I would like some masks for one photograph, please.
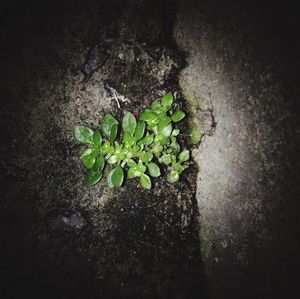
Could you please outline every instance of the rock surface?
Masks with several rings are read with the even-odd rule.
[[[175,30],[175,36],[180,48],[187,53],[187,67],[181,72],[180,82],[184,98],[190,103],[193,117],[198,118],[198,124],[203,127],[202,134],[208,132],[212,122],[202,121],[208,108],[212,108],[216,125],[211,136],[204,136],[200,145],[194,149],[193,155],[200,168],[197,181],[197,198],[200,216],[202,256],[209,285],[211,298],[271,298],[296,296],[297,287],[294,281],[293,270],[298,262],[299,238],[299,197],[297,159],[299,148],[297,144],[296,101],[295,95],[300,93],[294,74],[299,78],[299,66],[296,41],[289,35],[297,24],[289,23],[286,28],[277,24],[276,18],[284,17],[285,10],[272,5],[268,7],[247,5],[241,6],[229,1],[227,5],[206,1],[197,4],[192,1],[187,1],[179,5]]]

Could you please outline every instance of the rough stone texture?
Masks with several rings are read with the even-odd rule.
[[[216,125],[213,136],[204,136],[200,145],[194,149],[193,155],[200,168],[197,181],[197,197],[200,217],[202,256],[212,298],[266,298],[296,296],[296,288],[292,269],[296,270],[298,260],[299,220],[299,191],[297,194],[297,161],[295,96],[299,90],[294,76],[299,66],[295,50],[297,46],[281,26],[282,33],[274,25],[278,13],[282,18],[285,11],[275,10],[275,14],[270,20],[270,32],[266,30],[269,12],[265,7],[243,7],[231,1],[224,4],[206,1],[197,4],[192,1],[179,1],[175,34],[176,40],[182,50],[186,51],[188,66],[181,72],[180,81],[184,97],[195,108],[192,113],[193,117],[203,115],[203,110],[197,111],[197,105],[204,109],[213,108]],[[287,59],[286,55],[293,55]]]

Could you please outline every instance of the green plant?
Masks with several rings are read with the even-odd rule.
[[[138,119],[131,113],[127,112],[124,116],[122,122],[122,134],[118,134],[119,132],[119,121],[110,114],[107,114],[102,120],[100,124],[100,130],[94,131],[88,127],[83,125],[79,125],[75,126],[74,133],[75,139],[79,142],[89,146],[83,153],[80,158],[87,170],[84,182],[86,186],[90,186],[94,185],[100,181],[103,175],[104,168],[106,164],[115,165],[108,173],[107,180],[109,187],[120,187],[123,183],[126,170],[127,172],[127,178],[130,179],[138,177],[142,186],[147,189],[151,189],[151,180],[149,176],[158,178],[161,174],[160,168],[157,163],[167,165],[170,170],[168,180],[173,183],[179,180],[180,175],[188,166],[188,161],[190,158],[190,152],[186,149],[181,150],[177,137],[180,132],[178,128],[173,128],[173,124],[179,122],[185,117],[185,113],[179,110],[174,113],[172,110],[174,98],[170,91],[160,100],[156,100],[151,103],[151,107],[144,110]],[[119,135],[121,141],[116,140]]]

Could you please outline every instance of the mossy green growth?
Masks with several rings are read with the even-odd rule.
[[[203,257],[208,258],[211,253],[211,242],[207,234],[205,234],[202,230],[199,235],[201,248],[201,253]]]
[[[180,110],[175,111],[173,108],[174,97],[170,91],[162,99],[153,101],[150,107],[144,110],[137,119],[131,112],[125,113],[121,123],[121,133],[119,121],[112,115],[108,114],[101,120],[99,130],[94,131],[90,128],[83,125],[77,125],[74,129],[74,137],[80,143],[89,146],[83,153],[80,158],[87,171],[84,182],[86,186],[92,186],[98,183],[102,178],[104,169],[107,164],[111,165],[107,178],[108,187],[121,187],[125,179],[139,178],[141,186],[147,189],[151,189],[152,183],[150,177],[159,177],[161,174],[159,164],[167,165],[169,172],[168,179],[172,184],[178,181],[182,172],[189,167],[190,152],[186,149],[182,149],[177,141],[180,130],[174,126],[185,117],[185,113]]]
[[[189,135],[188,142],[193,145],[199,144],[202,134],[203,134],[201,121],[198,119],[196,111],[200,108],[201,110],[203,102],[193,93],[189,87],[187,82],[183,79],[180,79],[180,86],[185,99],[186,99],[187,103],[187,109],[189,113],[190,117],[188,122],[189,124]]]
[[[190,128],[189,135],[189,143],[193,145],[195,145],[199,143],[201,139],[201,137],[203,133],[201,126],[199,126],[199,122],[196,122],[192,120],[189,123],[189,130]]]

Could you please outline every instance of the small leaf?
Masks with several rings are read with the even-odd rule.
[[[176,172],[180,172],[181,168],[182,168],[180,163],[176,163],[173,167]]]
[[[92,148],[90,148],[86,149],[82,154],[81,157],[88,156],[86,155],[91,155],[93,151]]]
[[[180,150],[180,146],[176,140],[177,139],[173,136],[171,136],[172,143],[171,143],[169,147],[174,151],[172,152],[178,153]]]
[[[102,142],[102,137],[99,131],[96,131],[93,135],[93,141],[96,146],[100,146]]]
[[[102,146],[102,151],[105,153],[109,152],[108,151],[111,146],[109,141],[105,141]]]
[[[124,153],[119,153],[118,155],[117,153],[117,158],[119,161],[124,160],[126,156],[125,155]]]
[[[145,122],[138,122],[135,130],[134,136],[137,141],[143,138],[145,130],[145,126],[146,126]]]
[[[116,155],[112,155],[112,157],[111,155],[107,161],[109,164],[115,164],[118,160],[118,159]]]
[[[159,113],[161,110],[161,105],[159,101],[160,100],[156,100],[151,103],[151,108],[154,112]]]
[[[140,179],[141,185],[146,189],[151,189],[151,181],[149,177],[145,174],[143,174],[145,173],[141,174]]]
[[[149,112],[143,111],[140,117],[141,121],[142,120],[153,125],[158,123],[159,121],[159,119],[156,113],[152,112]]]
[[[153,142],[154,138],[154,135],[152,134],[150,135],[149,135],[145,137],[141,140],[140,139],[139,144],[149,145]]]
[[[101,180],[102,176],[102,172],[96,171],[98,170],[91,169],[89,171],[88,169],[87,175],[85,177],[84,181],[84,185],[88,187],[92,186],[96,184]]]
[[[139,163],[136,168],[139,172],[144,173],[146,170],[147,169],[146,166],[140,163]]]
[[[118,125],[118,120],[114,118],[111,114],[107,114],[103,119],[100,125],[100,129],[103,134],[107,137],[110,138],[111,136],[110,132],[113,125]]]
[[[91,169],[93,166],[95,162],[95,155],[94,157],[92,149],[88,149],[84,151],[80,158],[84,165],[87,169]]]
[[[171,117],[173,122],[178,122],[184,118],[185,117],[185,113],[183,111],[179,110],[180,111],[176,111]]]
[[[162,135],[163,136],[166,138],[170,136],[172,132],[172,125],[171,123],[169,124],[161,130],[160,131],[160,132]]]
[[[183,162],[188,161],[190,157],[190,153],[189,151],[185,149],[185,150],[182,151],[179,156],[179,162]]]
[[[94,145],[92,149],[92,155],[96,158],[99,156],[100,152],[100,148],[98,146]]]
[[[160,122],[158,124],[158,130],[160,131],[165,127],[171,122],[171,117],[170,117],[166,115],[160,120]]]
[[[135,153],[139,151],[140,150],[140,146],[139,145],[135,145],[132,147],[132,151]]]
[[[156,156],[160,156],[160,155],[163,150],[163,146],[159,144],[155,144],[152,150],[152,151]]]
[[[134,178],[135,176],[135,168],[129,168],[127,174],[127,178],[130,179]]]
[[[123,148],[123,144],[119,144],[117,141],[115,147],[115,152],[118,153],[120,153],[121,152]]]
[[[153,157],[153,154],[150,152],[142,152],[142,154],[141,158],[143,162],[147,163],[151,161]]]
[[[180,130],[178,129],[174,129],[172,132],[172,136],[178,136],[180,132]]]
[[[182,171],[183,171],[188,168],[189,168],[189,165],[187,164],[183,164],[182,167]]]
[[[74,129],[74,136],[77,141],[84,144],[92,144],[94,143],[93,138],[94,133],[93,130],[92,130],[86,126],[80,125],[76,125]]]
[[[170,164],[172,162],[171,157],[169,154],[163,154],[159,159],[160,162],[165,164],[166,165]]]
[[[93,168],[99,170],[97,171],[102,172],[103,169],[105,165],[105,160],[103,155],[100,155],[96,160],[94,164]]]
[[[123,141],[127,147],[131,147],[134,143],[135,142],[133,137],[128,133],[125,133],[123,136]]]
[[[141,174],[141,172],[136,169],[138,168],[134,167],[133,168],[129,168],[128,173],[128,175],[127,173],[129,179],[131,179],[135,177],[139,177]]]
[[[113,146],[109,146],[106,151],[107,154],[112,154],[114,151],[114,147]]]
[[[111,144],[113,144],[117,136],[118,130],[118,124],[114,124],[111,126],[110,135],[111,136],[109,136]]]
[[[155,124],[151,124],[151,126],[148,122],[147,124],[147,127],[145,127],[149,130],[152,130],[156,125]]]
[[[160,142],[162,145],[166,145],[170,144],[170,138],[163,138]]]
[[[152,177],[159,177],[161,174],[160,169],[157,164],[156,164],[152,162],[151,162],[147,164],[149,172]]]
[[[170,108],[172,106],[174,98],[173,97],[172,93],[170,92],[168,93],[163,97],[161,101],[163,106],[167,108]]]
[[[124,172],[121,166],[120,165],[116,167],[112,175],[111,179],[113,186],[117,187],[118,188],[122,185],[124,177]]]
[[[135,131],[137,122],[136,123],[136,119],[132,113],[128,112],[124,115],[122,122],[122,126],[123,130],[131,135],[133,135]]]
[[[174,183],[178,181],[179,180],[179,176],[178,172],[173,170],[169,175],[169,181],[172,183]]]
[[[127,165],[130,167],[136,167],[137,165],[137,164],[133,159],[129,159],[127,162]]]

